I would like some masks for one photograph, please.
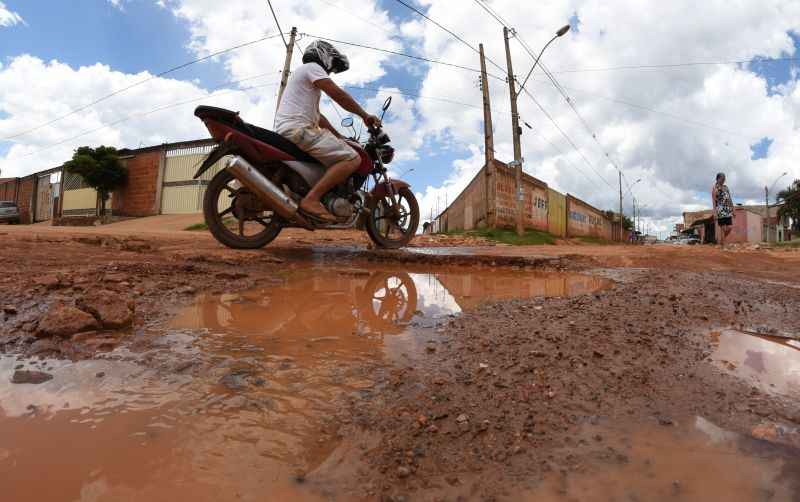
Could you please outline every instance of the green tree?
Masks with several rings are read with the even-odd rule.
[[[778,214],[779,218],[788,217],[792,219],[792,231],[800,231],[800,179],[796,179],[790,186],[778,193],[776,198],[778,202],[784,202],[784,204],[779,210]]]
[[[623,215],[623,229],[626,231],[633,229],[633,223],[632,219],[627,216]],[[604,212],[606,217],[609,221],[617,221],[617,215],[619,214],[611,210],[607,210]]]
[[[97,191],[100,202],[99,215],[105,215],[106,204],[112,192],[126,184],[128,172],[120,160],[116,149],[112,147],[101,146],[95,149],[87,146],[77,148],[71,160],[63,164],[67,173],[80,175],[88,185]]]

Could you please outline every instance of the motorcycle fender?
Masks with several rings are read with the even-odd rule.
[[[374,200],[378,200],[386,196],[389,192],[389,183],[393,187],[395,192],[399,191],[402,188],[410,188],[410,184],[404,181],[400,180],[390,180],[386,182],[376,185],[370,193],[371,199]]]

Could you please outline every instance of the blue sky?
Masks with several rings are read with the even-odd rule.
[[[123,9],[116,8],[107,0],[33,1],[5,0],[6,7],[22,16],[26,24],[0,30],[0,60],[6,64],[10,58],[27,53],[46,61],[57,60],[74,68],[101,63],[121,72],[134,73],[145,71],[156,73],[197,57],[186,47],[191,35],[187,23],[151,1],[132,1],[123,4]],[[429,142],[424,149],[430,154],[422,160],[405,162],[398,170],[406,173],[405,178],[416,186],[439,185],[448,175],[452,161],[463,156],[465,152],[458,149],[454,150]],[[170,79],[195,80],[204,88],[212,88],[229,79],[221,60],[199,63],[170,75]],[[386,76],[369,87],[392,86],[413,92],[419,90],[422,80],[408,71],[413,65],[417,72],[425,65],[400,58],[403,64],[388,67]],[[398,24],[408,21],[415,15],[394,1],[383,0],[382,5]],[[352,94],[362,102],[376,93],[356,89]],[[273,21],[265,9],[265,29],[273,30]],[[8,150],[10,143],[0,141],[0,156]],[[360,21],[353,19],[353,26],[356,30]],[[187,120],[194,120],[194,116],[187,116]]]
[[[737,174],[736,195],[756,194],[780,172],[797,170],[788,144],[800,141],[794,132],[800,120],[789,105],[798,62],[757,62],[737,66],[762,78],[754,87],[722,66],[707,65],[665,70],[560,74],[561,83],[587,92],[573,94],[578,107],[631,179],[646,178],[634,191],[661,215],[680,213],[675,204],[706,203],[708,179],[721,170]],[[620,29],[620,21],[630,14],[625,1],[574,0],[555,2],[546,13],[515,0],[492,0],[492,4],[536,47],[552,34],[551,28],[570,20],[574,30],[548,50],[547,61],[552,70],[593,67],[743,59],[754,53],[795,56],[800,45],[800,20],[792,19],[791,0],[764,0],[768,6],[757,10],[754,0],[739,5],[693,4],[692,0],[676,0],[666,3],[649,0],[648,16],[639,16]],[[153,74],[197,57],[187,46],[191,39],[189,22],[151,0],[121,0],[122,11],[107,0],[0,0],[0,4],[22,17],[26,22],[0,28],[0,62],[7,71],[11,59],[27,54],[45,61],[56,60],[73,68],[100,63],[129,76],[145,70]],[[472,175],[480,156],[458,145],[483,146],[475,110],[454,105],[425,109],[419,105],[435,101],[417,100],[414,117],[427,135],[416,149],[419,160],[395,164],[417,190],[436,189],[432,200],[447,191],[450,201]],[[523,153],[528,171],[603,208],[615,206],[616,195],[607,189],[528,99],[521,98],[522,117],[568,154],[560,154],[541,140],[534,131],[524,129]],[[388,74],[368,84],[417,91],[425,85],[427,95],[480,105],[475,73],[455,71],[426,73],[426,65],[396,56],[382,66]],[[491,58],[502,62],[500,28],[468,0],[410,1],[473,43],[485,42]],[[201,45],[218,48],[253,39],[275,28],[265,0],[227,0],[217,13],[236,20],[248,5],[248,30],[235,21],[215,25],[215,40]],[[530,87],[593,164],[602,170],[603,154],[560,96],[549,85]],[[161,132],[176,131],[170,139],[191,139],[181,126],[195,120],[188,106],[148,116],[134,131],[119,131],[128,148],[147,137],[148,120]],[[210,89],[231,79],[230,58],[193,65],[167,76]],[[424,41],[434,48],[422,55],[474,67],[478,64],[476,55],[459,43],[440,44],[450,37],[431,25],[425,25]],[[385,45],[387,38],[348,13],[341,12],[338,29],[325,30],[327,16],[318,24],[321,35],[339,33],[338,38]],[[511,139],[507,91],[501,82],[492,81],[496,148],[509,152]],[[345,0],[273,0],[286,30],[288,11],[296,4],[303,7],[295,22],[307,25],[313,8],[347,2],[355,15],[364,16],[369,0],[359,4]],[[157,93],[146,102],[129,101],[117,110],[117,100],[107,103],[100,120],[103,124],[122,116],[183,99],[183,95]],[[592,98],[592,93],[628,101],[713,126],[704,130],[663,116]],[[278,40],[251,50],[272,56],[270,65],[251,64],[237,76],[280,70],[275,62],[283,48]],[[394,0],[373,0],[388,13],[394,26],[421,19]],[[0,81],[0,120],[7,116],[3,104],[18,103],[17,117],[25,117],[30,104],[16,98],[2,99],[21,87]],[[52,135],[29,141],[31,149],[69,135],[65,121],[43,131]],[[70,100],[60,104],[71,108],[99,97],[98,89],[83,97],[73,84]],[[531,61],[521,52],[515,56],[515,70],[524,75]],[[12,143],[0,141],[0,163],[13,157]],[[68,149],[50,151],[47,168],[69,155]],[[204,6],[202,0],[166,0],[172,5]],[[413,40],[394,36],[406,52],[414,52]],[[32,102],[59,101],[62,96],[52,91]],[[352,91],[361,103],[375,96],[373,91]],[[694,8],[697,27],[686,26],[685,15]],[[737,131],[738,136],[728,137],[719,129]],[[789,35],[794,48],[787,50],[785,34]],[[18,128],[5,123],[5,135]],[[464,111],[472,112],[470,120],[463,121]],[[604,172],[606,178],[615,179],[615,172]],[[455,90],[450,82],[466,84]],[[395,138],[405,133],[388,130]],[[352,58],[354,68],[364,61]],[[452,10],[453,1],[464,7]],[[573,166],[589,173],[581,176]]]

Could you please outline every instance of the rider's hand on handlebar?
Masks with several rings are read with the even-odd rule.
[[[376,129],[381,127],[381,121],[377,116],[371,115],[367,115],[367,116],[363,118],[364,122],[368,127],[369,128]]]

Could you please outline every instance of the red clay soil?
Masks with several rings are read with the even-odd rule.
[[[588,296],[565,299],[528,299],[485,304],[453,318],[415,366],[385,366],[375,377],[377,383],[370,391],[348,396],[337,418],[339,435],[359,446],[347,462],[362,468],[339,479],[335,500],[515,500],[519,491],[534,486],[551,473],[581,472],[597,462],[608,464],[623,462],[622,454],[599,438],[589,443],[575,439],[586,424],[655,424],[666,427],[688,416],[701,416],[732,431],[747,433],[763,421],[800,426],[800,399],[785,399],[756,390],[708,363],[712,343],[706,331],[731,326],[760,326],[800,334],[800,251],[725,251],[699,246],[542,246],[526,248],[494,246],[459,249],[477,265],[489,267],[505,263],[601,273],[617,281],[615,288]],[[370,251],[363,234],[287,232],[265,250],[243,252],[224,249],[203,232],[148,233],[14,227],[0,227],[3,261],[0,288],[0,351],[79,358],[126,343],[119,329],[98,328],[82,336],[41,343],[39,322],[52,305],[84,306],[90,292],[103,288],[134,307],[134,321],[122,332],[137,332],[167,317],[201,291],[221,292],[247,289],[296,261],[384,260],[441,263],[442,256]],[[800,481],[796,465],[786,462],[787,476]],[[308,472],[304,478],[313,482],[320,473]]]

